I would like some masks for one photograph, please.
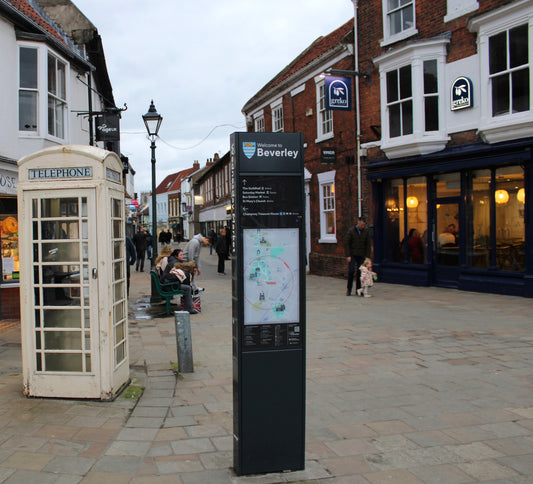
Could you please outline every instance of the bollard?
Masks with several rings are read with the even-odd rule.
[[[190,315],[188,311],[175,311],[175,323],[177,347],[177,351],[179,372],[184,373],[190,373],[194,372],[192,349],[192,342],[190,324]]]

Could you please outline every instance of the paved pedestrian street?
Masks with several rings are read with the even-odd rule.
[[[132,272],[130,300],[130,362],[133,389],[145,388],[140,399],[120,396],[113,402],[27,398],[22,393],[19,325],[0,324],[0,483],[103,483],[262,484],[286,482],[331,484],[432,483],[533,483],[533,321],[531,300],[517,297],[472,293],[440,288],[420,288],[378,283],[372,288],[373,298],[346,297],[344,280],[313,276],[307,276],[307,336],[306,467],[303,471],[237,477],[233,471],[232,359],[231,332],[231,278],[216,275],[216,256],[202,250],[204,269],[198,283],[207,289],[202,295],[202,314],[191,315],[194,373],[175,375],[177,352],[173,317],[152,317],[165,308],[151,309],[149,302],[150,284],[148,272]]]

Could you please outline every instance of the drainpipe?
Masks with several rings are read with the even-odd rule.
[[[361,175],[360,132],[360,114],[359,91],[359,75],[355,76],[355,94],[356,116],[356,149],[357,171],[357,187],[358,209],[358,217],[362,217],[362,198]],[[358,9],[358,0],[351,0],[354,8],[354,70],[359,72],[358,65],[358,21],[357,23],[358,15],[357,11]]]

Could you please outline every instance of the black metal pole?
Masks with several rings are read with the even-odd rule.
[[[155,151],[156,149],[155,136],[152,136],[151,141],[152,186],[152,254],[151,269],[155,271],[155,263],[158,253],[157,221],[156,189],[156,162]],[[151,302],[157,302],[161,301],[161,297],[158,293],[153,280],[152,279],[151,290]]]

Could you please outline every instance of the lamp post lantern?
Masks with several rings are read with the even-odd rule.
[[[148,136],[151,141],[151,156],[152,188],[152,247],[153,247],[151,264],[153,269],[158,254],[157,219],[156,190],[156,161],[155,152],[156,146],[155,139],[157,138],[159,129],[163,120],[162,116],[158,113],[152,99],[148,112],[142,116],[145,125],[147,130]],[[153,301],[160,300],[152,280],[152,295],[151,300]]]

